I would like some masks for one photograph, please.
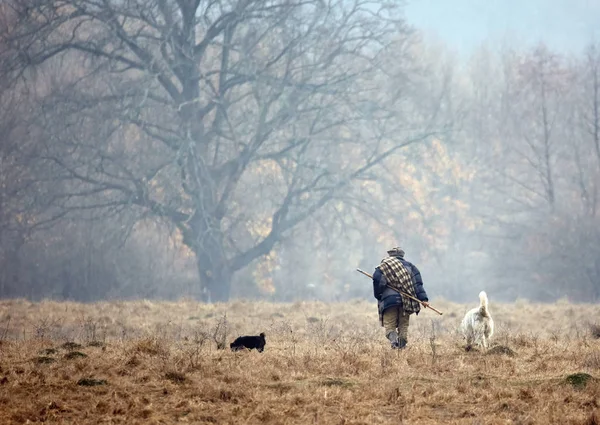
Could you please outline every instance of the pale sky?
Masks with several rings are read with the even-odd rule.
[[[551,49],[562,52],[578,54],[584,49],[585,45],[593,39],[600,41],[600,0],[407,0],[405,12],[408,23],[413,25],[445,43],[450,47],[463,55],[467,55],[476,47],[485,42],[495,45],[504,42],[514,45],[536,44],[542,39]]]

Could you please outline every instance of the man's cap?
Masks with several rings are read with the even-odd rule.
[[[386,252],[391,256],[393,256],[404,257],[405,253],[405,251],[399,247],[395,247],[390,249]]]

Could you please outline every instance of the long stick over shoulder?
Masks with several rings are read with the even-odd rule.
[[[395,288],[388,286],[388,287],[401,294],[407,297],[420,303],[422,303],[421,301],[414,297],[404,292],[400,291]],[[364,271],[359,268],[356,269],[356,270],[366,276],[372,279],[372,275]],[[443,313],[429,305],[427,307],[434,311],[440,315],[444,314]]]

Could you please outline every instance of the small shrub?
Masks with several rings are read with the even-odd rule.
[[[161,342],[155,338],[147,338],[139,341],[135,346],[135,350],[141,353],[152,355],[164,355],[167,351]]]
[[[212,337],[213,340],[216,344],[218,350],[224,350],[227,346],[228,324],[226,314],[225,313],[221,319],[218,322],[213,332]]]
[[[106,344],[103,342],[94,340],[89,343],[88,346],[93,347],[105,347]]]
[[[40,354],[45,355],[53,355],[57,353],[57,350],[53,348],[47,348],[40,351]]]

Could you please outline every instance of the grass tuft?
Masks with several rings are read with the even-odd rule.
[[[77,351],[70,351],[64,355],[64,358],[70,360],[81,358],[85,358],[89,356],[88,355],[84,353]]]
[[[566,382],[576,388],[584,388],[593,377],[589,374],[585,373],[574,373],[576,374],[571,374],[569,375],[565,378]]]
[[[77,385],[82,386],[90,386],[88,387],[94,386],[98,386],[107,385],[108,383],[107,381],[103,379],[87,378],[82,378],[78,380]]]
[[[48,356],[39,356],[34,359],[34,361],[35,363],[40,364],[50,364],[55,362],[57,360],[53,358]]]
[[[62,347],[60,348],[71,351],[81,349],[82,347],[83,346],[79,344],[74,342],[66,342],[60,346]]]

